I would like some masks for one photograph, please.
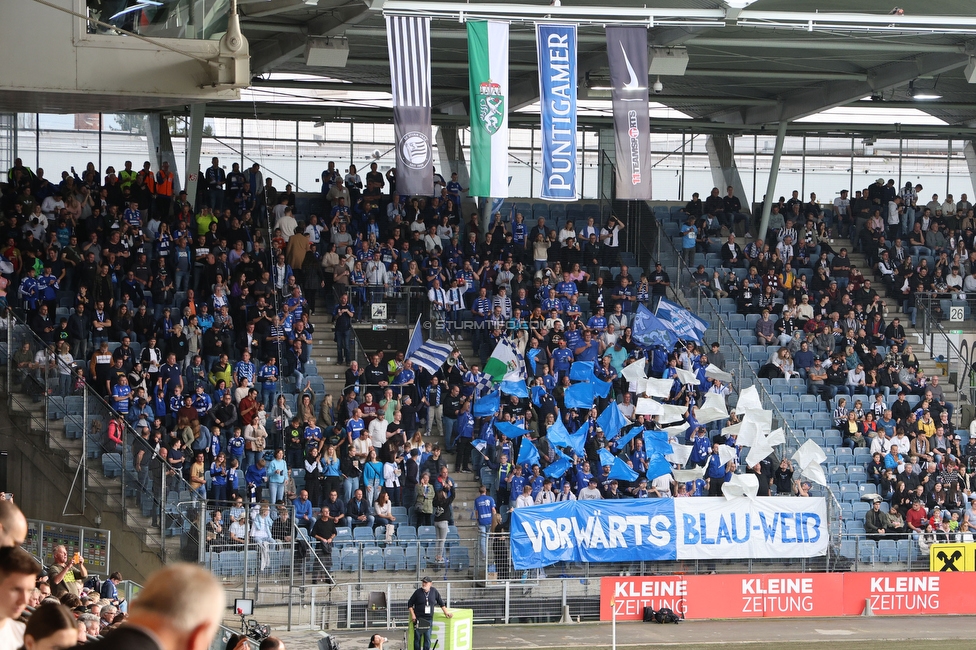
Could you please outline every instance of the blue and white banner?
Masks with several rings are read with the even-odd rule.
[[[659,301],[656,311],[656,315],[665,327],[674,333],[679,339],[687,341],[689,340],[701,343],[702,337],[710,324],[688,310],[663,298]]]
[[[543,173],[541,199],[557,201],[573,201],[577,200],[576,177],[577,148],[576,143],[577,119],[577,29],[575,25],[559,24],[536,24],[537,46],[540,86],[540,97]]]
[[[512,514],[510,551],[514,566],[520,570],[547,566],[561,561],[582,562],[666,561],[701,559],[720,559],[804,558],[825,555],[828,547],[828,524],[824,498],[770,497],[727,499],[715,496],[679,499],[652,499],[573,501],[515,509]]]

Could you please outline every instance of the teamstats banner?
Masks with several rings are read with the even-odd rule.
[[[471,166],[469,195],[478,197],[508,198],[508,147],[509,137],[506,99],[509,91],[509,25],[506,21],[467,21],[471,125]]]
[[[575,25],[557,24],[536,24],[537,46],[540,86],[540,96],[543,172],[541,198],[554,201],[573,201],[577,200],[576,177],[577,148],[576,143],[577,117],[577,30]]]
[[[614,125],[616,158],[616,198],[623,200],[651,200],[651,163],[649,151],[648,68],[647,28],[643,26],[606,27],[607,49],[609,64]]]
[[[419,195],[430,196],[433,192],[433,171],[431,105],[430,17],[386,16],[392,89],[396,148],[396,181],[398,193],[402,195]]]
[[[828,547],[828,530],[824,498],[766,497],[728,500],[719,496],[683,499],[661,499],[573,501],[516,509],[512,514],[510,550],[514,566],[518,569],[540,568],[559,562],[605,562],[716,559],[804,558],[825,555]]]

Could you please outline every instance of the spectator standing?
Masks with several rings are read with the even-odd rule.
[[[423,577],[421,587],[415,591],[408,601],[407,605],[414,627],[413,650],[430,650],[431,642],[431,631],[434,606],[440,607],[447,618],[452,618],[453,614],[449,611],[439,593],[432,585],[430,577]]]

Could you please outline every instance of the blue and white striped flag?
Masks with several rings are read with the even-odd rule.
[[[418,349],[413,354],[409,359],[416,365],[423,368],[433,375],[438,372],[451,353],[453,348],[450,344],[437,342],[432,340],[426,342]]]

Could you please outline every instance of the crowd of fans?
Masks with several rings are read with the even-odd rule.
[[[24,347],[13,355],[21,380],[31,383],[48,367],[61,394],[76,394],[85,382],[109,401],[117,414],[103,432],[106,452],[130,447],[141,482],[149,486],[161,467],[177,489],[190,488],[198,498],[239,506],[266,501],[251,519],[252,534],[269,534],[282,504],[294,503],[296,521],[322,542],[332,542],[337,525],[400,525],[392,508],[407,508],[410,523],[435,525],[440,536],[453,521],[454,474],[473,471],[484,492],[475,503],[480,527],[503,526],[509,509],[561,500],[718,494],[739,461],[720,462],[722,444],[736,447],[735,438],[711,438],[694,416],[707,393],[729,394],[732,386],[705,376],[709,363],[723,370],[726,360],[718,344],[645,348],[633,338],[635,311],[667,295],[672,279],[660,265],[633,273],[620,251],[625,224],[612,216],[529,224],[518,209],[479,228],[477,213],[463,222],[461,184],[435,174],[435,197],[400,197],[394,172],[380,174],[374,164],[363,182],[353,165],[344,176],[331,163],[322,175],[325,214],[296,217],[294,193],[277,191],[258,166],[227,172],[213,159],[192,205],[183,192],[174,196],[169,169],[131,168],[65,173],[56,185],[18,162],[9,171],[0,206],[4,212],[3,289],[47,348]],[[767,238],[740,248],[732,232],[755,227],[732,192],[687,203],[681,245],[686,252],[718,253],[727,272],[698,269],[691,278],[707,296],[736,299],[740,313],[757,313],[756,339],[773,348],[759,376],[807,379],[812,394],[860,400],[850,409],[841,401],[833,414],[849,446],[879,446],[888,455],[895,427],[916,441],[912,456],[928,490],[937,482],[966,451],[953,446],[952,410],[937,379],[922,374],[898,317],[890,317],[883,299],[831,237],[843,234],[866,255],[885,292],[904,299],[903,308],[912,322],[914,294],[945,287],[929,280],[927,254],[939,255],[932,277],[956,277],[948,293],[976,280],[972,210],[967,201],[920,206],[915,188],[896,193],[890,181],[835,200],[831,209],[793,197],[773,205]],[[369,301],[397,298],[412,290],[437,324],[471,340],[477,358],[466,360],[457,352],[433,375],[398,354],[371,353],[363,366],[352,355],[353,326]],[[639,388],[622,371],[636,362],[652,377],[675,378],[667,403],[684,407],[685,432],[670,432],[671,440],[693,447],[688,465],[707,468],[704,479],[678,484],[668,475],[645,479],[649,455],[642,434],[618,446],[631,429],[658,430],[671,423],[633,413]],[[472,406],[490,387],[482,368],[499,341],[508,340],[524,359],[531,396],[506,395],[496,414],[475,418]],[[341,396],[315,395],[307,375],[314,309],[322,304],[331,314],[339,362],[348,365]],[[588,409],[566,408],[570,369],[576,361],[594,362],[594,376],[612,387]],[[744,470],[760,475],[760,493],[809,495],[809,488],[771,458]],[[557,419],[571,432],[587,428],[585,451],[554,447],[546,434]],[[599,451],[607,449],[638,473],[634,481],[611,479]],[[239,543],[244,523],[232,510],[211,541]],[[605,433],[597,419],[611,405],[634,423]],[[530,430],[523,439],[510,440],[497,428],[509,422]],[[521,445],[535,445],[539,462],[517,465]],[[907,393],[920,396],[918,408],[901,408]],[[899,237],[921,229],[927,245]],[[696,383],[678,380],[678,368],[695,373]],[[294,409],[282,393],[299,393]]]
[[[692,273],[692,282],[708,297],[735,299],[738,313],[761,315],[754,328],[757,342],[775,348],[759,371],[759,377],[807,380],[808,392],[831,402],[833,426],[850,449],[870,448],[872,459],[865,468],[867,480],[878,488],[863,525],[872,539],[913,534],[925,556],[934,541],[973,541],[968,525],[972,514],[976,446],[957,437],[953,423],[955,405],[948,401],[938,375],[925,376],[898,313],[890,313],[883,297],[895,299],[908,323],[915,325],[921,298],[934,317],[945,316],[939,302],[944,299],[965,300],[976,288],[976,217],[967,196],[923,199],[921,185],[908,182],[900,191],[893,180],[880,179],[850,199],[844,190],[825,211],[813,193],[805,203],[796,192],[772,205],[767,239],[755,239],[742,249],[729,232],[740,217],[715,190],[705,203],[695,200],[686,205],[687,223],[681,228],[682,244],[690,262],[694,253],[719,253],[725,272],[706,273],[703,264]],[[846,237],[866,258],[868,267],[861,272],[852,262],[845,247],[833,248],[835,234]],[[708,238],[729,235],[719,247]],[[971,416],[960,423],[972,431]]]

